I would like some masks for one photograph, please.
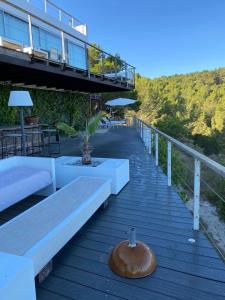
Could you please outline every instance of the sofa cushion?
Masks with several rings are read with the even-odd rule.
[[[52,180],[50,172],[41,169],[24,166],[17,166],[19,167],[14,167],[4,171],[0,171],[0,211],[1,211],[21,200],[46,187],[52,183]]]

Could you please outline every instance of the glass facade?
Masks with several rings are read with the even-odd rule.
[[[44,30],[40,29],[40,48],[49,52],[49,58],[55,60],[60,60],[62,51],[61,41],[60,37],[52,34]]]
[[[61,39],[60,37],[49,32],[39,28],[35,26],[32,26],[32,32],[34,48],[43,50],[49,53],[49,58],[53,60],[61,60],[62,47],[61,43]]]
[[[10,15],[6,13],[4,13],[4,21],[3,25],[4,31],[2,34],[7,38],[16,41],[21,44],[25,46],[28,46],[29,44],[29,34],[28,23],[22,20]]]
[[[4,12],[0,11],[0,35],[3,36],[5,35],[4,30],[4,26],[3,13]]]
[[[69,41],[68,42],[68,64],[77,68],[85,70],[87,69],[86,58],[86,53],[85,48],[84,48]]]
[[[32,35],[34,48],[39,49],[41,49],[40,40],[39,28],[35,26],[32,26]]]
[[[16,41],[24,46],[29,46],[29,32],[28,23],[16,17],[10,15],[1,11],[0,12],[0,35],[10,39]],[[33,25],[32,30],[33,42],[34,48],[43,50],[49,53],[49,59],[59,61],[61,61],[62,55],[62,50],[61,37],[55,34],[49,32],[43,29]],[[86,70],[86,53],[85,48],[82,47],[73,43],[66,39],[67,51],[67,63],[72,66],[77,68]]]

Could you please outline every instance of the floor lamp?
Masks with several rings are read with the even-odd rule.
[[[11,90],[9,99],[8,104],[9,107],[20,107],[20,116],[21,134],[21,139],[22,155],[26,155],[25,141],[24,126],[24,107],[34,106],[32,100],[28,91],[12,91]]]

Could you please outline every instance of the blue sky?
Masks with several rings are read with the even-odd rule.
[[[89,27],[89,41],[98,43],[105,50],[113,54],[118,53],[129,63],[135,66],[140,74],[153,78],[163,75],[168,75],[216,68],[225,66],[225,0],[116,0],[53,0],[54,2],[67,10],[76,17],[87,23]]]

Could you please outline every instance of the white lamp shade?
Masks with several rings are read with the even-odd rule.
[[[32,100],[28,91],[12,91],[11,90],[9,99],[8,104],[8,106],[33,106],[33,104]]]

